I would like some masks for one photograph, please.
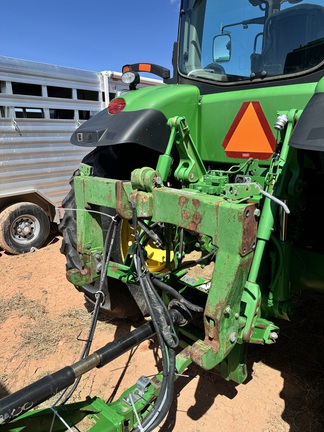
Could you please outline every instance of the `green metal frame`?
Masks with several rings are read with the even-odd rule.
[[[259,206],[262,196],[260,183],[253,183],[232,185],[226,182],[229,176],[227,172],[207,173],[197,152],[187,124],[184,118],[171,118],[168,123],[171,129],[170,140],[165,154],[160,157],[157,169],[147,167],[133,171],[131,182],[92,177],[89,166],[81,166],[80,176],[75,178],[76,201],[78,209],[84,210],[78,213],[78,249],[83,261],[83,269],[79,271],[75,269],[68,272],[69,281],[78,286],[93,282],[99,275],[95,272],[94,255],[102,253],[103,247],[102,233],[97,214],[90,212],[100,206],[113,207],[122,218],[130,219],[132,214],[130,200],[134,203],[138,217],[184,229],[205,239],[210,247],[217,248],[217,258],[207,294],[204,315],[204,338],[195,341],[190,349],[191,360],[205,369],[212,369],[224,361],[236,344],[248,342],[263,343],[274,343],[273,333],[279,328],[261,315],[261,290],[257,282],[258,275],[266,244],[270,239],[278,209],[278,199],[284,199],[286,181],[284,168],[289,152],[288,141],[300,113],[293,109],[288,114],[288,124],[280,153],[274,155],[270,167],[262,181],[265,195],[261,212]],[[175,173],[184,186],[181,190],[165,186],[170,167],[171,151],[174,145],[179,151],[180,161]],[[131,283],[136,283],[136,276],[132,268],[121,264],[109,263],[107,275]],[[243,382],[239,371],[237,381]],[[244,176],[244,162],[240,171]],[[258,171],[256,178],[261,179]]]

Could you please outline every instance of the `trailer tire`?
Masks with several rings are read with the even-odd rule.
[[[50,231],[50,222],[48,217],[44,210],[36,204],[28,202],[21,202],[12,205],[4,209],[0,214],[0,247],[7,252],[15,255],[29,252],[34,248],[39,248],[43,246],[49,235]]]
[[[71,188],[68,194],[64,199],[62,203],[64,210],[64,216],[59,226],[59,230],[61,231],[63,238],[61,249],[61,253],[65,255],[66,259],[66,269],[67,271],[73,268],[81,269],[81,264],[77,250],[76,215],[76,211],[70,209],[76,209],[74,189],[74,176],[79,175],[76,171],[70,182]],[[109,296],[109,301],[107,296],[100,307],[101,312],[114,318],[127,319],[142,319],[143,315],[129,290],[130,287],[118,280],[108,278]],[[98,290],[99,284],[99,280],[93,283],[82,286],[74,286],[78,291],[83,292],[87,303],[95,304],[95,295]],[[112,256],[113,260],[120,262],[121,251],[117,242]],[[106,209],[105,212],[114,216],[116,212],[112,209]],[[120,232],[121,223],[119,223],[118,229]],[[117,238],[120,236],[117,233]]]

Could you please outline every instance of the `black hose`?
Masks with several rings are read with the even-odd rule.
[[[103,301],[100,295],[102,292],[105,281],[107,284],[107,279],[105,276],[107,272],[107,268],[109,263],[112,249],[116,232],[117,226],[113,218],[110,223],[106,234],[103,253],[104,265],[101,270],[100,280],[98,289],[98,293],[96,293],[96,300],[95,305],[93,310],[93,314],[89,330],[87,339],[81,355],[80,360],[84,358],[89,354],[93,339],[98,319],[100,307],[100,303]],[[61,401],[61,405],[65,404],[71,397],[75,391],[78,386],[81,379],[81,376],[77,378],[77,379],[70,390],[63,400],[62,399],[67,391],[66,387],[57,399],[53,402],[53,406],[57,404]],[[108,242],[112,228],[114,223],[114,228],[111,236],[111,240],[108,247]],[[109,291],[107,290],[106,298],[109,294]]]
[[[150,420],[149,415],[152,413],[151,417],[153,417],[153,409],[149,414],[144,420],[141,426],[144,430],[146,432],[152,431],[154,429],[161,423],[170,410],[173,401],[174,391],[174,373],[169,373],[167,387],[167,398],[165,403],[155,419],[153,421],[148,427],[147,430],[145,427]],[[175,354],[174,350],[169,350],[169,367],[170,371],[175,371]]]
[[[151,304],[150,300],[148,285],[146,277],[140,272],[138,259],[139,261],[140,259],[138,255],[134,253],[135,266],[138,271],[140,284],[142,288],[144,297],[147,303],[148,309],[152,319],[152,322],[156,331],[157,340],[160,346],[162,358],[162,379],[161,388],[158,396],[150,413],[146,416],[141,425],[141,429],[137,428],[133,431],[136,432],[151,431],[152,429],[149,423],[152,419],[152,417],[158,413],[156,418],[154,420],[154,425],[157,421],[160,423],[169,410],[173,399],[173,388],[175,369],[175,361],[171,362],[169,361],[175,357],[174,351],[165,344],[164,336],[162,333],[159,320],[156,315],[155,303]]]
[[[169,313],[165,314],[159,297],[152,284],[143,254],[142,246],[137,232],[135,228],[135,239],[136,246],[133,257],[135,267],[143,294],[145,300],[155,329],[158,342],[160,346],[162,357],[162,381],[160,391],[152,409],[144,419],[141,427],[137,427],[133,432],[151,431],[153,425],[160,423],[169,410],[173,399],[173,392],[175,369],[175,354],[172,348],[168,344],[176,347],[176,343],[171,334],[169,328],[169,324],[173,329],[173,324]],[[133,214],[132,222],[134,227],[137,227],[137,217],[135,204],[131,202]]]
[[[153,277],[152,282],[155,285],[162,290],[167,292],[182,303],[189,309],[195,312],[203,312],[203,308],[190,302],[183,297],[180,293],[170,286],[156,278]]]
[[[167,381],[166,390],[163,394],[165,396],[165,400],[157,407],[157,404],[155,403],[152,409],[149,413],[143,420],[139,426],[132,430],[132,432],[149,432],[156,428],[163,420],[168,413],[171,407],[173,401],[174,389],[174,383],[175,361],[175,354],[174,350],[169,350],[169,371],[168,375],[164,377],[163,381]],[[159,395],[163,395],[161,391]]]
[[[178,345],[178,338],[173,338],[169,328],[170,326],[173,330],[173,323],[168,311],[157,292],[155,290],[152,284],[148,270],[146,267],[146,265],[141,247],[137,246],[136,254],[138,257],[137,269],[139,270],[139,277],[143,282],[144,290],[143,294],[147,297],[146,301],[150,304],[151,310],[151,314],[153,322],[156,322],[158,326],[161,331],[164,340],[169,347],[174,348]],[[145,268],[144,272],[141,272],[140,267]]]
[[[213,258],[217,251],[217,247],[210,252],[200,258],[196,260],[187,261],[183,263],[176,269],[177,271],[183,269],[189,268],[190,267],[195,266],[200,263],[207,260],[211,260]]]

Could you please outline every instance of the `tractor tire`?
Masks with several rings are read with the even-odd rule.
[[[109,294],[109,301],[106,297],[104,302],[100,305],[100,311],[110,317],[114,318],[140,320],[143,315],[130,291],[128,286],[120,281],[112,278],[107,278]],[[81,264],[77,250],[76,239],[77,239],[76,228],[76,212],[68,209],[76,209],[73,181],[74,177],[71,180],[71,190],[65,198],[62,203],[64,210],[64,216],[59,227],[63,237],[61,249],[61,253],[65,255],[66,259],[66,269],[67,271],[73,268],[81,269]],[[92,283],[81,286],[75,286],[78,291],[83,292],[87,303],[95,304],[95,295],[99,287],[99,280]],[[121,257],[121,252],[118,239],[120,238],[121,222],[117,225],[117,234],[111,258],[116,262],[122,262]],[[112,209],[105,208],[105,213],[115,215],[116,212]]]
[[[12,205],[4,209],[0,214],[0,247],[7,252],[15,255],[29,252],[35,248],[39,248],[43,246],[49,235],[50,231],[50,222],[48,217],[44,210],[36,204],[28,202],[21,202]]]
[[[142,147],[135,144],[123,144],[105,147],[98,147],[85,156],[82,162],[92,167],[94,176],[121,180],[130,179],[131,173],[135,168],[146,166],[156,166],[159,153],[146,147],[144,152]],[[127,285],[116,279],[107,278],[110,301],[105,301],[101,306],[101,312],[116,318],[142,319],[147,313],[147,307],[140,287],[132,284]],[[76,209],[73,179],[79,174],[77,169],[70,181],[71,188],[69,193],[63,201],[64,216],[59,228],[63,236],[61,251],[66,257],[66,269],[69,270],[73,268],[82,269],[77,249],[76,220],[76,212],[68,209]],[[119,220],[111,257],[114,262],[123,263],[125,250],[128,242],[129,226],[127,221]],[[84,293],[86,302],[95,303],[95,294],[98,290],[99,281],[81,287],[75,286],[78,290]],[[108,217],[102,217],[101,224],[104,235],[107,230],[108,226]],[[117,210],[105,207],[100,210],[115,217]]]

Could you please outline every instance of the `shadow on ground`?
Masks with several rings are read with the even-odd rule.
[[[324,298],[323,294],[313,293],[304,293],[296,309],[294,316],[291,321],[285,321],[278,323],[281,329],[280,336],[276,344],[269,346],[259,346],[253,345],[249,346],[248,356],[249,380],[252,379],[253,362],[261,362],[281,372],[284,382],[284,386],[280,394],[285,404],[285,408],[282,414],[282,418],[290,427],[289,432],[324,432],[324,426]],[[218,395],[224,395],[230,399],[236,398],[237,390],[237,384],[225,381],[217,375],[203,371],[194,365],[189,368],[190,380],[198,376],[199,382],[195,393],[196,403],[188,410],[188,416],[197,421],[210,409]],[[172,431],[176,422],[177,406],[177,396],[188,383],[188,378],[179,378],[175,384],[175,395],[171,410],[160,431],[165,432]]]
[[[304,292],[297,306],[293,317],[290,322],[285,321],[278,323],[281,329],[279,338],[275,346],[259,347],[251,347],[250,352],[252,361],[260,361],[280,371],[284,381],[284,386],[280,394],[281,398],[285,401],[285,409],[281,417],[290,425],[290,432],[322,432],[324,428],[324,323],[324,296],[320,293]]]

